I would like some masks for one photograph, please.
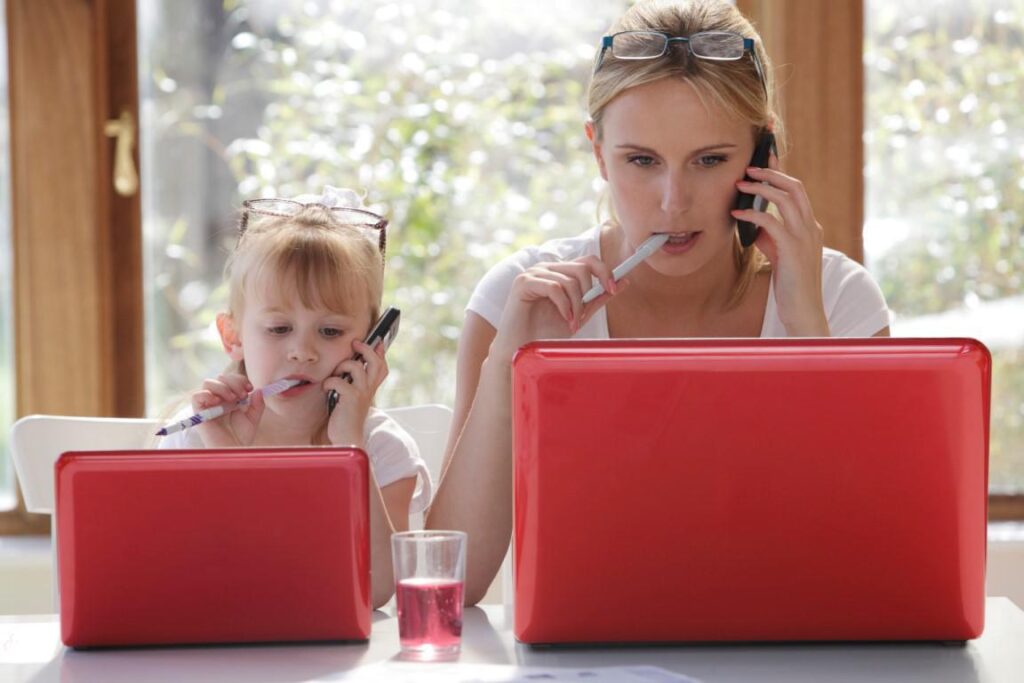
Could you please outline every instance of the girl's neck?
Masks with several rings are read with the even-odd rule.
[[[252,445],[297,446],[312,445],[313,437],[322,420],[299,420],[291,416],[283,416],[272,411],[268,406],[264,411],[254,440]]]

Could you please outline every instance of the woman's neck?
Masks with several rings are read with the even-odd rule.
[[[652,313],[669,312],[672,318],[699,321],[726,311],[738,278],[733,255],[730,251],[723,251],[720,256],[706,263],[700,270],[684,276],[674,277],[664,275],[649,267],[639,266],[627,276],[630,286],[622,291],[622,303],[649,309]],[[602,233],[602,259],[613,266],[625,260],[633,251],[625,239],[622,229],[610,228]]]

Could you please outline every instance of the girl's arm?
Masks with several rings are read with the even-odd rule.
[[[378,609],[388,602],[395,591],[391,550],[391,533],[408,530],[409,505],[416,485],[416,478],[412,477],[398,480],[380,489],[371,475],[370,507],[371,587],[371,601],[374,609]]]

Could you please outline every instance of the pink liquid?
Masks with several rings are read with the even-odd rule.
[[[403,649],[422,652],[426,654],[456,652],[459,647],[462,625],[463,582],[451,580],[414,578],[400,581],[397,586],[396,597],[399,626],[400,641]]]

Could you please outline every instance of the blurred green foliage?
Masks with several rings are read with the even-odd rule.
[[[898,322],[952,310],[963,310],[964,328],[948,332],[980,337],[992,347],[994,365],[991,446],[991,481],[994,488],[1024,490],[1024,338],[1006,339],[999,329],[988,331],[977,322],[985,304],[1009,298],[1017,299],[1016,320],[1004,320],[1005,329],[1020,330],[1024,325],[1024,171],[1024,107],[1024,0],[943,0],[923,3],[907,0],[866,2],[866,118],[868,218],[865,236],[869,266],[878,279]]]
[[[381,405],[453,401],[455,347],[469,293],[489,266],[522,245],[581,232],[596,219],[597,175],[583,132],[585,89],[598,36],[629,2],[619,0],[553,2],[464,0],[381,2],[228,0],[139,1],[143,117],[143,160],[148,300],[148,398],[152,413],[224,366],[225,359],[212,328],[213,315],[224,307],[221,267],[234,238],[235,209],[243,198],[313,193],[327,183],[366,191],[367,202],[391,218],[384,302],[403,309],[402,329],[389,357],[392,373],[377,399]],[[1024,0],[919,3],[875,1],[866,4],[867,131],[868,261],[900,321],[1021,294],[1023,161],[1021,91]],[[1024,489],[1024,340],[1013,347],[995,349],[992,451],[992,483]]]

